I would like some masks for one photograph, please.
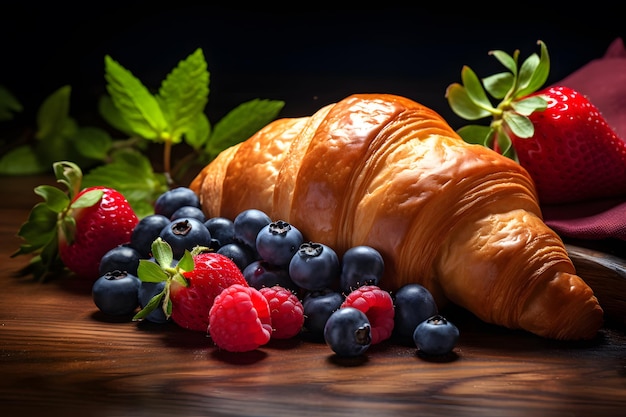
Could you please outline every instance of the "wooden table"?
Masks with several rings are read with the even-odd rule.
[[[28,263],[28,257],[9,258],[21,242],[15,233],[38,198],[32,191],[35,186],[53,179],[32,177],[24,178],[0,178],[0,284],[0,415],[5,416],[232,416],[429,416],[626,416],[626,336],[622,324],[605,326],[596,340],[579,344],[545,340],[529,334],[484,324],[462,311],[450,311],[448,317],[460,328],[461,336],[453,355],[443,360],[429,361],[417,355],[414,345],[391,340],[371,348],[363,358],[340,361],[325,344],[301,338],[269,344],[254,352],[233,354],[218,351],[206,336],[177,328],[175,324],[159,325],[107,319],[97,312],[90,295],[91,283],[66,276],[42,283],[17,273]]]

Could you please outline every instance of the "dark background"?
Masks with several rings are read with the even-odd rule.
[[[461,66],[468,65],[481,77],[504,69],[487,51],[500,49],[512,54],[515,49],[520,49],[522,59],[539,51],[537,39],[547,43],[552,65],[548,84],[556,82],[591,60],[601,57],[613,39],[625,36],[626,24],[615,1],[613,7],[594,2],[580,8],[510,3],[506,10],[483,3],[462,9],[450,3],[412,8],[338,9],[312,8],[299,12],[288,9],[260,9],[217,7],[195,2],[175,1],[171,2],[84,2],[65,7],[62,2],[7,4],[0,5],[0,83],[9,89],[25,106],[25,112],[19,116],[20,121],[34,123],[34,113],[45,97],[63,85],[72,85],[72,115],[82,124],[92,124],[97,118],[97,99],[105,91],[104,56],[108,54],[131,72],[152,90],[156,90],[169,71],[197,48],[203,49],[211,76],[208,115],[213,123],[235,106],[253,98],[285,100],[286,104],[281,116],[309,115],[324,105],[356,92],[382,92],[404,95],[428,106],[445,116],[453,127],[461,121],[449,110],[444,91],[450,83],[460,81]]]

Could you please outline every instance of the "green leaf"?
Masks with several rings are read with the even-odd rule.
[[[522,64],[519,71],[518,82],[518,88],[523,89],[527,88],[530,82],[535,71],[539,64],[539,58],[537,54],[531,54]]]
[[[0,121],[5,121],[13,119],[14,113],[23,111],[23,107],[17,99],[8,89],[1,85],[0,86]]]
[[[190,130],[197,118],[203,111],[208,101],[209,89],[209,74],[202,50],[198,49],[179,64],[164,80],[159,91],[160,104],[170,128],[171,139],[173,143],[179,143],[182,139],[182,135]]]
[[[473,70],[467,66],[464,66],[462,70],[461,76],[464,88],[471,101],[477,106],[488,110],[493,108],[489,99],[479,79]]]
[[[49,169],[49,164],[42,164],[37,155],[33,147],[26,145],[22,145],[9,151],[0,157],[0,174],[17,176],[39,174],[47,172]]]
[[[140,259],[137,274],[141,281],[146,282],[151,282],[156,283],[160,282],[165,281],[169,278],[168,274],[156,263],[150,260],[144,259]]]
[[[150,160],[144,155],[134,150],[123,150],[113,154],[111,162],[94,168],[85,175],[83,181],[84,187],[103,185],[117,190],[126,198],[138,217],[142,218],[154,212],[153,204],[158,196],[168,189],[165,175],[154,173]]]
[[[504,66],[515,76],[517,75],[517,63],[516,59],[507,53],[503,51],[499,50],[489,51],[489,54],[492,55]]]
[[[111,148],[113,141],[110,135],[105,130],[94,127],[83,127],[78,129],[73,138],[74,147],[80,152],[80,154],[89,158],[102,161],[106,159],[107,155]]]
[[[115,106],[120,112],[123,118],[134,133],[146,139],[155,141],[160,140],[167,127],[167,123],[157,100],[139,80],[133,76],[131,72],[127,70],[109,56],[105,57],[105,78],[107,82],[107,89]]]
[[[56,234],[57,212],[53,210],[45,203],[38,203],[32,209],[26,222],[24,222],[21,226],[17,234],[26,242],[21,245],[19,250],[11,256],[35,252],[45,246],[52,238],[56,238]]]
[[[43,140],[51,136],[60,135],[64,132],[69,114],[71,86],[65,86],[60,88],[46,98],[40,107],[37,114],[37,127],[36,138]]]
[[[194,259],[191,253],[187,250],[185,250],[184,254],[179,261],[177,265],[180,270],[187,271],[191,271],[195,268],[195,264]]]
[[[542,111],[546,109],[548,103],[546,98],[542,95],[536,95],[524,99],[519,101],[515,101],[511,103],[512,108],[518,113],[524,116],[528,116],[537,111]]]
[[[153,311],[157,308],[162,305],[163,299],[164,299],[165,291],[161,291],[161,292],[153,296],[150,300],[140,311],[136,313],[132,319],[132,321],[138,321],[142,320],[146,317]],[[150,262],[145,260],[140,260],[143,261]]]
[[[200,113],[194,120],[191,120],[184,134],[185,142],[195,150],[200,150],[207,142],[211,133],[211,128],[209,120],[204,113]]]
[[[487,77],[483,79],[483,84],[488,93],[497,99],[503,99],[514,87],[515,77],[509,72],[504,72],[496,74]]]
[[[69,161],[60,161],[53,163],[53,169],[58,183],[64,184],[68,188],[70,200],[80,191],[83,177],[81,168],[73,162]]]
[[[487,147],[491,147],[491,143],[493,135],[493,131],[490,127],[486,126],[474,125],[468,125],[460,128],[456,131],[463,139],[465,141],[472,144],[477,144],[482,145]]]
[[[446,91],[446,97],[450,106],[454,113],[463,118],[469,120],[475,120],[490,116],[491,112],[475,105],[464,87],[461,84],[455,83],[449,86]]]
[[[502,155],[512,159],[516,160],[516,155],[510,137],[503,131],[499,129],[497,137],[498,146]]]
[[[109,95],[102,95],[98,102],[98,111],[105,121],[113,127],[129,136],[133,136],[133,129],[123,116],[119,109],[115,105]]]
[[[104,194],[104,191],[100,189],[95,189],[84,192],[81,196],[71,203],[71,209],[91,207],[100,202]]]
[[[67,194],[62,191],[58,188],[52,186],[46,185],[42,185],[35,187],[34,192],[43,198],[47,207],[55,213],[60,213],[69,207],[70,200]]]
[[[548,79],[550,68],[550,61],[547,46],[541,41],[537,41],[541,49],[541,55],[539,61],[535,66],[525,86],[522,86],[516,94],[514,98],[520,98],[537,91],[541,88]]]
[[[275,119],[285,105],[284,101],[254,99],[236,107],[223,117],[220,121],[215,124],[212,134],[205,148],[208,153],[215,155],[232,145],[247,139],[259,130]]]
[[[533,136],[534,132],[534,127],[532,123],[528,117],[512,112],[505,112],[503,115],[503,121],[514,135],[520,138],[528,138]]]
[[[154,258],[159,265],[163,268],[170,267],[173,261],[173,253],[170,245],[165,241],[159,237],[152,243],[151,248],[152,253]]]

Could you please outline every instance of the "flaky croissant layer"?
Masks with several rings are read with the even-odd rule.
[[[369,245],[380,251],[385,261],[385,273],[380,286],[393,292],[406,283],[419,283],[431,290],[440,308],[450,301],[468,310],[484,321],[514,329],[523,329],[548,338],[572,340],[593,338],[603,323],[603,312],[590,287],[577,275],[560,238],[543,222],[533,182],[526,171],[518,164],[485,147],[465,143],[439,114],[431,109],[404,97],[382,94],[358,94],[322,108],[309,117],[279,119],[259,131],[249,139],[224,151],[201,171],[189,186],[200,196],[206,215],[232,218],[245,209],[256,208],[264,211],[274,219],[287,221],[299,228],[307,240],[325,243],[341,254],[354,245]]]

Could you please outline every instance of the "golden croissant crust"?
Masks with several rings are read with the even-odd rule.
[[[464,142],[439,114],[431,109],[404,97],[382,94],[358,94],[322,108],[310,117],[278,119],[262,129],[249,139],[224,151],[201,171],[189,186],[199,194],[206,215],[233,218],[244,209],[255,208],[265,211],[271,218],[285,220],[299,228],[307,240],[325,243],[341,254],[354,245],[369,245],[380,251],[385,261],[385,274],[379,285],[391,292],[408,283],[419,283],[431,290],[440,308],[450,301],[466,309],[484,321],[514,329],[523,329],[548,338],[573,340],[593,338],[603,323],[603,312],[591,288],[577,275],[561,239],[543,222],[533,182],[526,171],[517,163],[485,147]]]

